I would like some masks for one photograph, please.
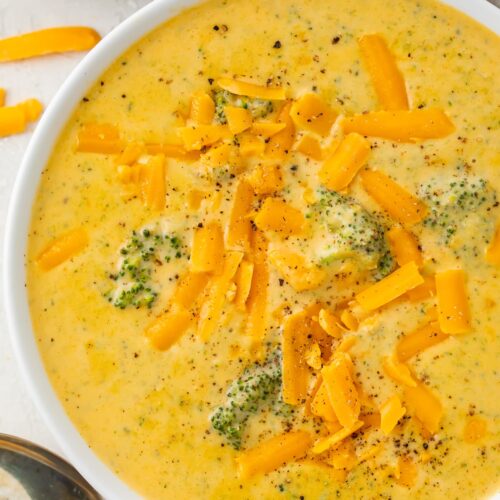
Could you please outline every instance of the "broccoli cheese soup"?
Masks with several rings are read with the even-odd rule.
[[[497,36],[456,11],[432,0],[330,0],[210,0],[169,20],[122,55],[88,91],[65,128],[42,175],[33,209],[26,263],[32,321],[45,368],[66,411],[89,446],[129,486],[148,499],[485,498],[499,489],[498,378],[500,303],[499,114],[500,44]]]

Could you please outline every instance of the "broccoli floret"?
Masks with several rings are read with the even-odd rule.
[[[277,414],[286,415],[289,409],[281,399],[281,384],[282,380],[281,363],[281,353],[278,348],[263,364],[256,363],[246,368],[242,375],[232,382],[227,392],[227,401],[215,410],[210,419],[213,428],[226,439],[229,444],[236,449],[240,449],[243,435],[249,418],[262,410],[267,406],[272,406]]]
[[[250,111],[254,119],[264,118],[273,113],[275,109],[273,101],[259,99],[236,95],[224,90],[218,90],[213,92],[213,97],[215,104],[215,113],[216,121],[224,125],[227,121],[224,110],[224,107],[228,105],[245,108]]]
[[[246,109],[249,109],[254,119],[264,118],[273,113],[275,109],[272,101],[268,100],[244,98],[239,99],[240,106]]]
[[[231,98],[232,94],[224,90],[213,91],[213,98],[215,105],[215,115],[216,121],[222,124],[228,123],[224,111],[225,106],[229,105]]]
[[[124,309],[131,306],[136,308],[145,307],[151,308],[158,295],[151,284],[154,268],[164,262],[169,262],[174,258],[181,258],[183,255],[181,239],[177,235],[162,234],[146,227],[141,232],[133,231],[130,239],[120,248],[119,253],[121,257],[118,272],[114,274],[110,274],[110,278],[114,281],[113,289],[106,294],[107,299],[117,308]]]
[[[321,264],[327,265],[339,260],[350,259],[356,259],[367,269],[377,269],[377,273],[381,278],[393,269],[394,265],[385,236],[386,229],[381,221],[367,211],[357,202],[353,198],[322,188],[318,190],[318,202],[312,206],[311,215],[322,229],[318,243],[318,256]]]
[[[377,269],[374,277],[378,280],[381,279],[389,274],[393,271],[395,266],[395,262],[393,257],[389,249],[387,248],[378,261],[377,265]]]
[[[474,218],[476,231],[479,231],[479,225],[492,219],[487,214],[498,204],[496,192],[485,179],[468,173],[463,166],[459,166],[451,179],[441,177],[432,179],[429,183],[421,186],[419,193],[426,203],[430,214],[424,219],[423,224],[427,227],[438,230],[443,243],[449,244],[456,234],[459,227],[464,226],[466,221]]]

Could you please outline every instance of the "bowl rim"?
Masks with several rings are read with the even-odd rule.
[[[64,127],[86,92],[112,63],[131,46],[157,27],[187,8],[202,3],[198,0],[155,0],[136,12],[110,32],[76,67],[55,95],[35,130],[26,151],[15,181],[9,205],[5,230],[3,275],[4,299],[7,323],[13,350],[29,393],[42,417],[66,456],[85,478],[106,498],[124,500],[141,498],[124,482],[92,451],[66,413],[51,384],[42,362],[31,323],[26,286],[25,260],[32,204],[37,191],[41,174]],[[495,33],[500,35],[500,10],[485,0],[443,0],[443,3],[455,8]],[[26,209],[28,199],[30,209]]]

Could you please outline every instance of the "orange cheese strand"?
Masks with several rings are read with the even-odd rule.
[[[321,161],[323,156],[321,146],[318,140],[311,135],[305,134],[300,139],[295,146],[294,149],[307,156],[317,161]]]
[[[179,305],[184,309],[188,309],[192,308],[197,299],[208,283],[209,277],[208,273],[198,273],[188,272],[186,276],[184,276],[177,285],[172,298],[172,303]]]
[[[360,418],[363,422],[364,423],[364,427],[380,427],[380,414],[378,413],[369,413],[367,414],[361,415]]]
[[[310,404],[310,409],[312,414],[316,416],[320,417],[329,422],[338,423],[338,420],[334,410],[330,402],[330,399],[328,395],[327,389],[324,383],[321,383]]]
[[[308,265],[303,256],[286,249],[279,249],[271,252],[269,256],[270,261],[277,269],[279,273],[296,291],[300,292],[313,289],[319,286],[326,276],[326,274],[324,270],[314,265]]]
[[[382,404],[380,408],[380,426],[382,431],[385,435],[389,435],[396,426],[401,418],[403,417],[407,410],[401,405],[401,402],[398,397],[394,395]]]
[[[222,229],[218,223],[214,222],[208,222],[197,228],[194,231],[190,263],[192,272],[219,272],[223,263],[224,246]]]
[[[254,263],[244,260],[241,263],[235,276],[236,292],[234,301],[235,305],[240,311],[245,312],[246,310],[246,303],[248,299],[250,292],[252,281],[254,269]]]
[[[220,167],[228,167],[232,170],[238,169],[241,165],[238,148],[234,145],[225,143],[221,143],[211,147],[208,151],[201,154],[201,160],[204,165],[215,168]]]
[[[345,133],[357,132],[362,135],[377,137],[402,142],[414,142],[429,139],[443,138],[454,132],[455,128],[451,121],[441,109],[425,109],[390,111],[376,111],[344,118],[342,122],[342,127]]]
[[[500,223],[498,223],[495,232],[491,241],[486,251],[486,258],[487,262],[491,264],[496,266],[500,266]]]
[[[146,329],[145,334],[153,346],[159,350],[167,350],[182,337],[191,324],[192,318],[191,314],[197,310],[197,300],[202,291],[204,290],[209,279],[208,273],[194,273],[188,272],[178,283],[171,299],[171,309],[157,317]]]
[[[209,291],[207,300],[203,305],[200,312],[200,320],[198,328],[198,334],[203,341],[207,341],[211,336],[218,325],[223,309],[226,296],[229,286],[237,271],[239,265],[243,257],[243,252],[229,251],[224,259],[224,264],[221,275],[214,277]]]
[[[322,308],[319,312],[318,317],[318,322],[322,329],[329,335],[336,338],[341,338],[343,331],[340,325],[340,319],[334,314],[330,310]]]
[[[306,312],[302,311],[289,316],[284,326],[282,338],[282,353],[283,357],[282,366],[282,396],[285,403],[292,405],[299,405],[304,403],[307,395],[309,376],[309,370],[304,358],[305,349],[307,344],[307,336],[308,332],[307,323],[307,316]]]
[[[435,278],[432,274],[431,276],[424,276],[424,283],[407,292],[407,295],[410,301],[414,302],[418,302],[432,297],[436,294],[435,282]]]
[[[0,107],[0,137],[4,137],[20,133],[25,131],[27,124],[26,114],[22,108],[18,106],[11,106],[7,107]]]
[[[120,154],[115,157],[114,162],[117,165],[131,165],[138,161],[139,157],[144,154],[146,150],[144,144],[140,142],[131,142],[126,144],[123,150]],[[159,154],[160,152],[154,153]]]
[[[3,107],[5,105],[5,101],[6,93],[5,89],[0,87],[0,107]]]
[[[259,195],[269,195],[281,191],[285,187],[280,165],[276,164],[268,164],[260,163],[255,166],[251,173],[248,174],[246,178],[247,182],[251,185],[255,193]]]
[[[165,159],[163,155],[157,155],[152,157],[144,167],[143,172],[143,188],[144,202],[145,206],[153,210],[159,211],[165,207],[166,188],[165,169]]]
[[[37,120],[41,114],[43,110],[43,106],[39,100],[33,98],[22,102],[17,105],[23,108],[24,112],[25,112],[26,118],[29,122],[33,122]]]
[[[323,136],[328,135],[337,115],[319,96],[313,93],[309,93],[302,96],[291,105],[290,115],[295,125],[299,128],[311,131]]]
[[[267,324],[267,293],[269,277],[267,259],[268,242],[261,231],[253,231],[251,239],[251,253],[254,265],[250,290],[247,301],[247,305],[249,313],[247,324],[247,332],[251,338],[253,355],[260,358],[262,354],[262,341],[265,336]]]
[[[358,420],[360,412],[360,403],[359,396],[352,377],[351,368],[352,366],[349,355],[343,352],[335,352],[331,362],[321,370],[322,376],[330,401],[338,420],[343,427],[352,427]]]
[[[406,335],[399,340],[396,346],[396,351],[398,359],[403,362],[420,353],[426,349],[435,345],[447,339],[449,336],[441,331],[437,322],[432,322],[419,328],[413,332]]]
[[[465,279],[465,274],[463,270],[449,270],[435,274],[438,305],[438,320],[442,332],[450,334],[460,334],[469,332],[471,328],[470,323],[470,314],[466,288]]]
[[[379,171],[365,170],[360,173],[361,180],[364,188],[371,197],[394,219],[402,224],[407,224],[411,225],[419,222],[426,216],[427,210],[426,206],[417,198],[386,175]]]
[[[376,34],[362,36],[358,42],[360,47],[364,62],[370,74],[379,101],[384,109],[389,110],[403,110],[408,109],[408,99],[404,79],[396,64],[395,60],[388,48],[385,41],[381,35]]]
[[[346,473],[354,468],[358,463],[358,458],[355,452],[355,448],[353,440],[344,440],[332,450],[330,455],[326,462],[333,466],[336,471],[345,471]]]
[[[199,92],[193,96],[191,103],[190,118],[197,123],[207,125],[211,123],[213,119],[215,111],[215,105],[210,95],[205,92]]]
[[[203,200],[207,197],[207,192],[196,189],[191,189],[187,194],[186,199],[186,203],[187,207],[191,210],[198,210],[200,207]]]
[[[443,413],[443,409],[441,404],[439,401],[429,389],[421,383],[418,383],[416,387],[405,387],[404,394],[404,398],[409,410],[411,410],[424,427],[429,433],[434,434],[439,430],[439,426]]]
[[[285,90],[280,87],[266,87],[247,82],[235,80],[228,78],[220,78],[217,82],[218,86],[227,91],[237,95],[242,95],[255,98],[267,100],[285,100]]]
[[[279,123],[267,122],[256,122],[251,126],[250,132],[255,135],[260,136],[266,140],[277,134],[282,131],[286,128],[286,123],[282,123],[278,122]]]
[[[412,261],[401,267],[389,275],[365,290],[357,294],[356,299],[359,304],[367,311],[372,311],[386,304],[399,297],[411,289],[423,283],[424,281],[418,270],[416,264]]]
[[[120,139],[120,134],[118,129],[116,126],[109,124],[86,124],[79,130],[77,138],[77,151],[82,152],[109,154],[115,154],[119,153],[124,149],[125,145]]]
[[[394,226],[386,233],[390,244],[391,250],[395,257],[398,264],[401,266],[413,260],[420,268],[423,265],[423,259],[418,244],[413,234],[399,226]]]
[[[418,473],[417,467],[409,456],[400,456],[398,460],[398,465],[399,477],[395,478],[395,480],[398,484],[407,488],[410,488],[414,486]]]
[[[357,458],[357,463],[361,464],[362,463],[368,460],[372,459],[382,452],[385,446],[384,442],[379,442],[375,444],[370,446],[363,450]]]
[[[309,418],[315,414],[312,412],[312,403],[322,384],[322,378],[320,374],[319,374],[313,384],[308,393],[304,406],[304,415]],[[273,312],[273,317],[275,316]],[[336,419],[336,416],[333,417]]]
[[[69,232],[51,242],[40,254],[37,259],[38,265],[45,271],[52,269],[82,251],[87,245],[89,241],[88,236],[85,230],[80,228]]]
[[[355,345],[357,341],[357,337],[353,336],[347,336],[349,337],[344,337],[338,345],[335,350],[337,352],[347,352]]]
[[[173,158],[188,161],[194,161],[200,158],[200,151],[188,151],[182,146],[178,144],[173,144],[165,143],[161,144],[155,143],[149,143],[145,145],[146,152],[153,155],[158,154],[162,154],[168,158]]]
[[[247,479],[258,474],[265,474],[277,469],[289,462],[294,461],[304,456],[312,443],[311,435],[305,431],[294,431],[275,436],[251,449],[244,451],[237,459],[239,474],[241,479]]]
[[[261,208],[255,217],[254,221],[258,228],[264,231],[272,231],[284,236],[295,234],[299,234],[302,230],[305,223],[305,219],[301,211],[282,200],[277,198],[266,198]]]
[[[229,248],[242,248],[246,251],[250,249],[251,222],[247,216],[251,210],[254,194],[252,187],[245,180],[240,180],[236,188],[233,201],[227,233],[227,244]]]
[[[382,365],[385,373],[390,377],[397,382],[410,387],[415,387],[417,384],[412,375],[407,365],[399,361],[393,357],[385,357],[382,361]]]
[[[342,323],[347,329],[351,331],[355,331],[358,329],[359,323],[357,318],[356,317],[349,308],[346,308],[340,312],[340,319]]]
[[[312,452],[316,454],[320,454],[326,451],[335,446],[342,441],[361,428],[365,423],[361,421],[356,421],[352,426],[348,427],[344,427],[340,429],[330,436],[321,439],[316,442],[312,448]]]
[[[329,189],[339,191],[345,189],[351,182],[359,170],[366,162],[370,152],[370,145],[368,141],[358,134],[354,133],[349,133],[342,141],[331,157],[324,162],[319,172],[321,183]]]
[[[264,140],[260,137],[252,134],[248,131],[247,131],[239,135],[238,139],[239,143],[239,149],[240,155],[244,158],[254,157],[259,157],[263,155],[266,149],[266,144]],[[273,137],[275,137],[283,132],[281,132]]]
[[[231,106],[224,106],[224,113],[226,117],[230,131],[235,135],[240,133],[246,130],[252,126],[253,119],[251,112],[247,109],[241,107]]]
[[[146,337],[155,348],[162,351],[168,349],[180,339],[190,325],[191,319],[190,313],[182,308],[178,308],[178,309],[165,313],[155,319],[148,327],[145,332]]]
[[[468,443],[475,443],[483,438],[487,433],[487,423],[485,419],[477,415],[468,416],[464,429],[463,434],[464,441]]]
[[[295,126],[290,116],[291,102],[287,102],[280,111],[278,117],[278,123],[281,123],[285,125],[283,129],[271,137],[265,149],[266,156],[270,158],[280,159],[284,159],[292,147],[295,137]]]
[[[33,32],[0,40],[0,62],[15,61],[50,54],[74,51],[83,51],[88,50],[95,46],[101,39],[100,35],[93,29],[86,27],[61,27],[45,29]]]

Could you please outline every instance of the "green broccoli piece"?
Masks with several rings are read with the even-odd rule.
[[[488,226],[484,232],[489,234],[490,230],[489,226],[492,218],[489,214],[494,207],[498,206],[497,194],[487,180],[468,173],[463,166],[459,165],[456,170],[456,174],[451,178],[435,177],[427,184],[421,186],[419,194],[426,203],[429,209],[429,214],[423,221],[424,226],[438,231],[443,244],[449,244],[456,234],[459,227],[465,226],[466,221],[474,218],[474,225],[479,233],[482,226]]]
[[[129,307],[152,307],[158,295],[151,284],[154,268],[164,262],[169,262],[173,258],[179,258],[183,257],[182,242],[178,236],[160,233],[150,229],[146,228],[139,232],[133,231],[130,239],[120,249],[121,262],[117,273],[109,276],[114,282],[113,289],[106,294],[107,299],[117,308],[122,309]]]
[[[213,97],[215,105],[215,117],[217,122],[223,124],[227,123],[227,121],[224,110],[225,106],[229,105],[238,107],[242,107],[250,111],[254,119],[264,118],[273,113],[275,109],[273,101],[259,99],[236,95],[224,90],[218,90],[213,92]]]
[[[223,90],[213,91],[213,98],[215,105],[215,118],[218,123],[224,124],[228,123],[225,115],[224,108],[226,106],[231,102],[231,98],[232,94],[227,91]]]
[[[345,259],[356,259],[365,269],[377,269],[377,277],[383,277],[393,269],[394,265],[385,236],[386,229],[382,221],[368,212],[357,202],[352,198],[320,187],[318,191],[318,202],[312,206],[310,217],[314,219],[322,229],[318,243],[318,254],[321,265],[326,265]]]
[[[281,367],[281,352],[277,348],[263,364],[256,363],[246,368],[240,377],[233,381],[227,392],[227,401],[215,410],[210,419],[213,428],[226,439],[229,444],[236,449],[240,449],[244,432],[249,418],[270,405],[278,415],[288,416],[290,409],[281,399],[282,372]]]

